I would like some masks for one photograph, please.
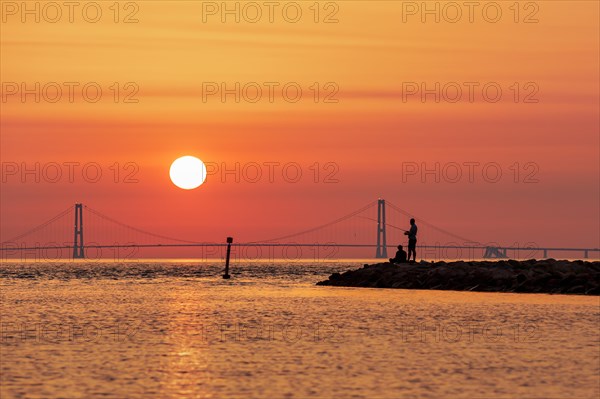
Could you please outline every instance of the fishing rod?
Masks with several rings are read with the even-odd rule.
[[[407,232],[408,231],[403,228],[402,228],[392,225],[388,223],[385,223],[386,227],[390,227]],[[355,216],[357,217],[367,219],[376,222],[378,222],[378,220],[364,216]]]

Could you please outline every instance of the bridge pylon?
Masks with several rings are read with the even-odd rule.
[[[385,199],[378,199],[378,208],[377,231],[377,239],[376,258],[388,258],[387,252],[386,229],[386,218]]]
[[[486,259],[495,258],[500,259],[504,259],[508,258],[506,248],[493,247],[487,246],[483,258]]]
[[[85,258],[84,250],[83,227],[83,218],[82,203],[75,203],[75,217],[74,234],[73,255],[73,259],[81,259]]]

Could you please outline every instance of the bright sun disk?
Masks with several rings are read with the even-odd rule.
[[[177,159],[171,164],[170,171],[170,177],[173,183],[178,187],[187,190],[195,189],[196,188],[203,184],[206,178],[206,165],[199,159],[192,156],[184,156]]]

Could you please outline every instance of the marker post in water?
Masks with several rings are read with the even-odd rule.
[[[223,275],[223,279],[230,279],[229,270],[230,255],[231,249],[231,245],[233,241],[233,237],[227,237],[227,250],[226,257],[225,274]]]

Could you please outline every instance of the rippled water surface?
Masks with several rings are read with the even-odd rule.
[[[328,277],[329,273],[359,267],[359,262],[317,263],[248,263],[234,266],[231,280],[223,280],[221,263],[143,261],[124,264],[91,262],[3,263],[0,267],[0,309],[1,321],[0,354],[0,398],[139,398],[252,398],[415,398],[597,398],[600,394],[600,297],[361,289],[318,287],[313,284]]]

